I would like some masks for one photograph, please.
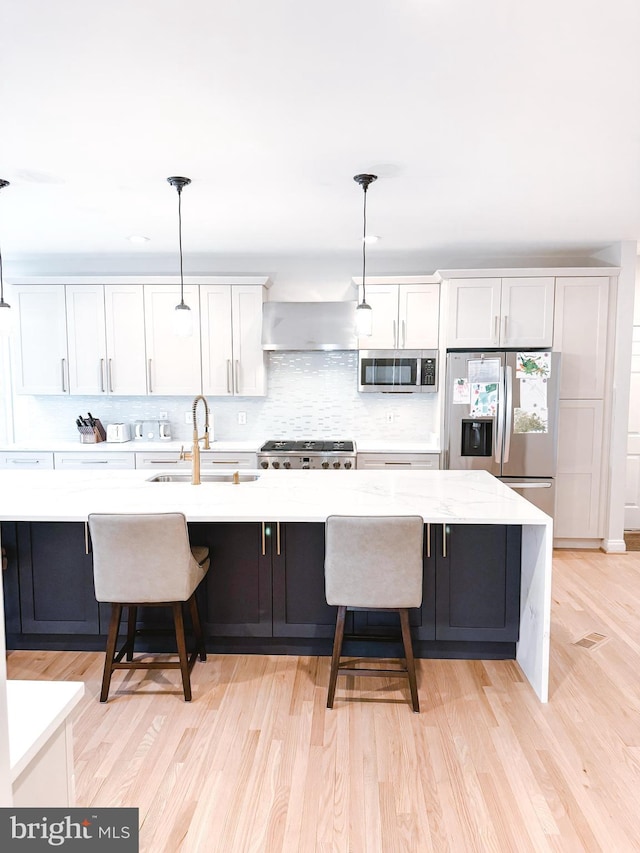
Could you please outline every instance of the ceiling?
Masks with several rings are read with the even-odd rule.
[[[386,252],[438,251],[452,246],[596,250],[614,241],[640,239],[640,4],[633,0],[521,0],[271,0],[24,0],[3,3],[0,13],[0,176],[12,182],[0,195],[0,231],[7,273],[19,258],[42,254],[164,254],[177,252],[177,195],[165,178],[181,174],[193,179],[182,195],[184,254],[326,253],[358,251],[362,230],[362,191],[351,178],[361,171],[380,176],[367,192],[369,228]],[[137,247],[126,239],[135,233],[151,239]]]

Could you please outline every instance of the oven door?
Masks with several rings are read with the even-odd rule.
[[[422,390],[420,384],[421,379],[420,374],[421,353],[417,351],[398,350],[360,350],[359,355],[358,388],[359,392],[381,392],[410,393]]]

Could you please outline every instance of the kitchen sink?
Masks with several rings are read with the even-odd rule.
[[[237,472],[237,474],[231,473],[226,474],[220,473],[201,473],[201,483],[233,483],[235,477],[235,482],[241,483],[254,481],[259,478],[260,474],[250,474]],[[159,483],[190,483],[192,478],[191,473],[169,473],[165,474],[158,474],[148,479],[148,482]]]

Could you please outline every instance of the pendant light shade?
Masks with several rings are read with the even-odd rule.
[[[4,299],[4,284],[3,279],[2,256],[0,250],[0,335],[6,335],[10,333],[12,327],[13,313],[8,303]],[[8,180],[0,179],[0,190],[10,185]]]
[[[178,216],[179,238],[180,272],[180,302],[175,308],[173,322],[173,330],[175,335],[181,337],[190,337],[193,333],[193,322],[192,313],[189,307],[184,301],[183,261],[182,240],[181,205],[181,197],[182,189],[191,183],[191,179],[184,177],[173,176],[166,179],[177,190],[178,196]]]
[[[373,314],[371,307],[366,301],[366,210],[367,190],[370,184],[377,179],[377,175],[367,174],[359,174],[354,176],[354,180],[363,188],[363,228],[362,247],[363,255],[362,278],[362,300],[358,305],[356,311],[356,335],[359,337],[369,336],[372,334]]]

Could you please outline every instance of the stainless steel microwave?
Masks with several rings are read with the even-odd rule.
[[[359,392],[379,392],[396,393],[437,392],[437,350],[359,350],[358,388]]]

